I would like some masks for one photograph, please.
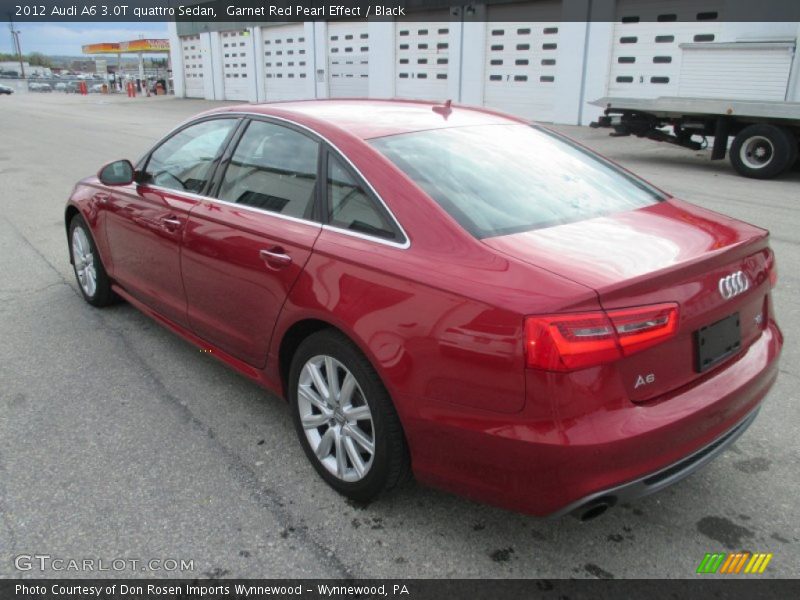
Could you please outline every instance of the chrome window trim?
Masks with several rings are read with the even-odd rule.
[[[238,208],[251,212],[273,216],[281,219],[303,224],[315,226],[318,229],[322,229],[323,224],[318,222],[282,214],[239,203],[232,202],[197,194],[190,192],[182,191],[151,184],[140,184],[154,190],[166,192],[167,193],[178,194],[202,201],[221,204]]]
[[[246,209],[261,214],[275,216],[282,219],[319,226],[322,230],[326,230],[405,250],[411,247],[411,240],[407,233],[383,199],[364,175],[342,151],[326,137],[306,126],[286,118],[259,113],[243,112],[237,112],[216,113],[201,117],[198,122],[211,118],[224,118],[228,116],[232,118],[254,118],[258,120],[275,120],[293,125],[309,133],[328,144],[331,149],[352,168],[382,205],[404,238],[405,242],[398,242],[381,238],[360,232],[341,228],[324,223],[290,216],[259,208],[206,196],[150,184],[142,184],[152,188],[170,193],[181,194],[197,199]],[[177,126],[159,140],[137,163],[138,165],[178,130],[192,125],[195,121],[186,121]]]
[[[381,238],[353,230],[346,229],[323,223],[322,228],[323,230],[330,231],[382,244],[401,249],[406,249],[410,247],[410,241],[406,235],[406,242],[403,243],[395,242],[391,240]]]

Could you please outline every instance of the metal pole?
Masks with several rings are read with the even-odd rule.
[[[15,50],[16,50],[20,66],[20,70],[21,76],[24,80],[25,76],[24,63],[21,48],[21,44],[19,40],[19,35],[20,31],[14,29],[13,21],[9,21],[9,26],[14,42]]]
[[[169,94],[172,90],[170,84],[170,74],[172,73],[171,52],[167,52],[167,61],[165,83],[165,94]]]
[[[139,78],[141,82],[143,92],[144,92],[146,85],[144,74],[144,62],[143,55],[141,52],[138,54],[139,60]]]

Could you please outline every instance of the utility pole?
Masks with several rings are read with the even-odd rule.
[[[18,30],[14,30],[13,21],[9,20],[9,26],[12,36],[14,43],[14,47],[17,53],[18,58],[20,66],[20,72],[22,79],[25,79],[25,74],[23,58],[21,50],[21,45],[19,39],[19,34],[22,33]]]

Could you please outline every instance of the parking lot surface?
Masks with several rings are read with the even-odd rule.
[[[594,521],[536,519],[482,505],[414,484],[366,508],[350,504],[321,482],[296,441],[287,405],[165,330],[126,303],[99,311],[83,303],[69,265],[63,219],[63,205],[75,181],[112,159],[140,157],[154,141],[185,118],[220,103],[180,99],[26,94],[0,98],[0,340],[0,577],[41,576],[39,570],[17,571],[12,558],[24,553],[66,558],[192,560],[194,571],[105,572],[103,576],[276,577],[639,577],[692,577],[705,552],[746,550],[775,553],[764,577],[800,576],[800,479],[798,441],[800,433],[800,169],[774,182],[738,177],[727,162],[709,162],[708,152],[694,152],[633,138],[609,138],[606,131],[564,126],[557,127],[679,197],[770,229],[780,271],[775,310],[787,339],[779,378],[754,425],[731,449],[697,474],[655,496],[615,508]],[[49,570],[48,576],[86,576],[92,574]]]

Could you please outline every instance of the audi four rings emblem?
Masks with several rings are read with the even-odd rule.
[[[746,275],[741,270],[723,277],[719,280],[718,287],[721,296],[726,300],[730,299],[744,292],[749,289],[750,283]]]

